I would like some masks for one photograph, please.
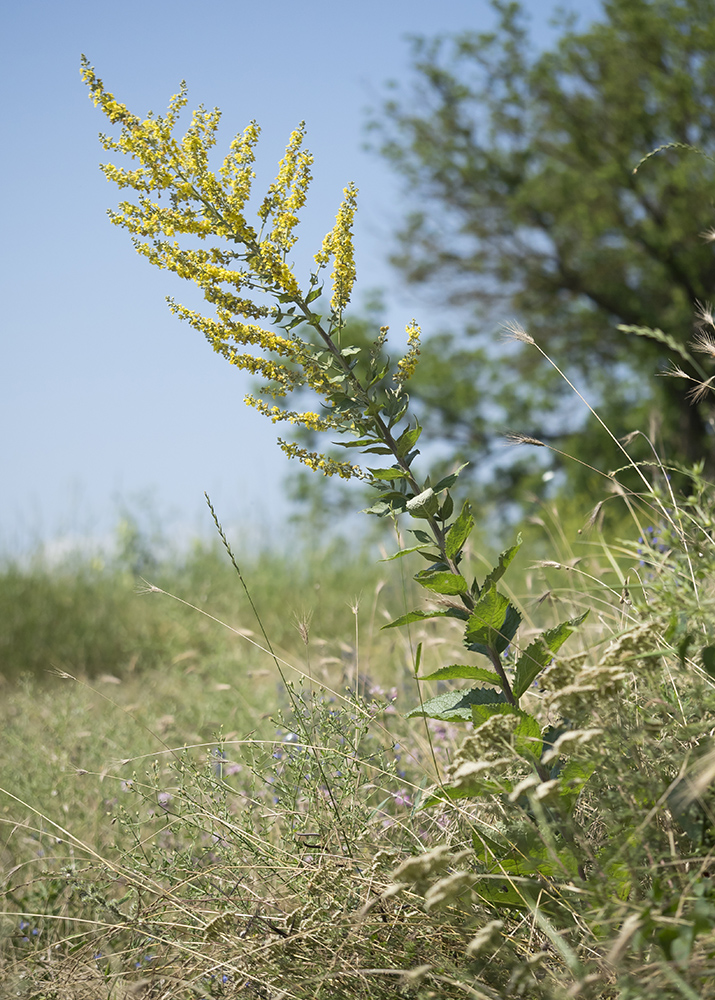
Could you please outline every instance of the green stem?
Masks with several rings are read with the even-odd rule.
[[[356,391],[356,395],[367,410],[371,403],[367,391],[353,371],[349,367],[340,350],[335,344],[330,333],[326,332],[319,324],[310,323],[323,340],[326,346],[351,382]],[[418,495],[425,490],[414,477],[404,457],[399,455],[396,442],[389,428],[378,414],[371,414],[372,421],[382,440],[390,450],[397,464],[406,474],[406,478],[414,493]],[[428,522],[443,562],[447,565],[453,574],[462,576],[454,560],[446,554],[445,541],[446,536],[434,517],[428,517]],[[308,305],[302,296],[294,300],[309,322],[312,315]],[[470,603],[468,607],[472,608],[474,603],[470,595],[465,595]]]
[[[498,653],[493,647],[488,646],[488,654],[491,662],[500,679],[501,684],[508,703],[517,708],[517,702],[514,696],[507,676],[505,672]]]

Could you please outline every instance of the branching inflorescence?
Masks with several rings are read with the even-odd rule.
[[[365,379],[356,375],[358,347],[341,344],[341,333],[356,277],[352,229],[357,205],[357,187],[348,184],[332,230],[324,237],[306,288],[302,288],[287,258],[297,239],[295,231],[311,179],[312,156],[304,147],[305,127],[302,122],[291,135],[277,174],[250,222],[248,212],[259,126],[253,121],[233,141],[217,173],[209,168],[210,153],[216,141],[221,112],[197,109],[183,138],[175,137],[178,116],[187,103],[185,84],[171,100],[167,114],[142,120],[117,101],[84,58],[81,71],[94,102],[121,131],[118,138],[100,136],[105,149],[139,161],[135,170],[104,163],[102,168],[108,179],[137,193],[135,201],[122,200],[117,211],[109,212],[112,223],[130,231],[136,249],[152,263],[196,284],[215,311],[210,317],[169,299],[171,311],[200,331],[214,348],[232,364],[265,379],[259,396],[247,395],[244,401],[272,419],[358,439],[369,437],[369,446],[385,446],[409,480],[408,437],[398,447],[394,428],[404,419],[408,401],[403,386],[414,370],[419,352],[419,328],[414,321],[408,325],[408,350],[392,374],[378,362],[385,332],[380,335]],[[372,479],[372,475],[355,463],[337,461],[280,439],[279,444],[288,455],[325,474]],[[282,398],[309,390],[319,399],[319,412],[303,411],[268,403],[264,397]],[[324,272],[332,264],[329,314],[325,317],[313,311],[323,292]],[[180,244],[178,237],[195,238]],[[214,246],[201,246],[211,238]]]
[[[136,249],[154,264],[195,283],[215,310],[210,317],[170,300],[171,310],[198,330],[230,363],[266,379],[258,397],[249,394],[245,401],[275,422],[286,421],[314,431],[335,433],[341,446],[392,460],[388,467],[366,468],[278,439],[283,450],[316,471],[345,478],[360,477],[379,492],[370,512],[378,516],[405,513],[422,525],[412,530],[417,544],[395,554],[418,552],[429,563],[414,579],[441,602],[441,609],[409,612],[386,628],[443,616],[463,622],[465,648],[486,658],[490,668],[456,664],[431,674],[429,679],[460,678],[478,680],[489,685],[434,698],[411,713],[483,724],[495,716],[509,714],[515,743],[543,780],[549,774],[538,762],[544,747],[538,723],[518,706],[520,699],[585,615],[565,621],[536,638],[506,671],[504,657],[521,623],[521,614],[496,587],[521,544],[506,550],[482,583],[464,578],[460,566],[475,521],[468,501],[455,516],[451,491],[460,469],[433,484],[428,477],[419,482],[413,468],[422,427],[410,413],[406,386],[419,361],[421,329],[413,319],[407,326],[407,352],[393,367],[384,354],[388,328],[381,328],[367,359],[359,362],[360,347],[346,343],[344,315],[356,278],[352,235],[358,189],[349,184],[332,230],[325,236],[306,287],[302,287],[287,259],[297,239],[295,231],[311,178],[312,157],[303,146],[305,130],[303,123],[292,133],[276,177],[250,223],[247,214],[259,128],[254,121],[234,139],[217,175],[208,166],[221,114],[198,108],[183,139],[174,138],[178,115],[187,102],[185,86],[171,99],[167,115],[140,120],[108,93],[85,58],[81,71],[94,102],[121,131],[119,139],[101,137],[105,148],[139,161],[135,170],[103,165],[107,178],[136,192],[136,201],[123,201],[110,220],[131,232]],[[323,293],[323,271],[332,264],[329,311],[325,317],[314,311]],[[275,402],[312,392],[319,406],[305,411]],[[220,242],[210,248],[181,245],[177,236]]]

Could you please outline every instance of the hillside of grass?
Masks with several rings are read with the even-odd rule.
[[[433,797],[460,765],[473,724],[406,716],[432,697],[464,685],[450,680],[417,683],[415,677],[465,658],[458,624],[443,618],[385,631],[382,626],[416,605],[411,575],[419,566],[418,555],[387,563],[340,547],[293,557],[262,553],[240,568],[262,622],[258,622],[224,548],[203,545],[158,565],[143,580],[124,565],[77,560],[68,565],[6,564],[0,579],[3,678],[0,717],[2,862],[0,996],[40,999],[292,997],[547,997],[715,997],[714,815],[712,805],[715,649],[713,507],[712,487],[704,484],[666,509],[659,494],[630,499],[629,527],[618,538],[552,523],[528,539],[503,585],[525,613],[519,645],[545,626],[588,609],[591,616],[527,699],[529,710],[548,725],[556,694],[572,722],[548,738],[562,749],[545,793],[508,777],[520,765],[516,747],[503,745],[502,786],[453,799]],[[468,559],[482,578],[494,558],[475,540]],[[608,680],[584,689],[583,670]]]

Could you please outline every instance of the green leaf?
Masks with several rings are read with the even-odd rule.
[[[367,437],[352,441],[336,441],[332,442],[334,445],[346,448],[361,448],[378,443],[380,439],[372,437]],[[385,452],[390,453],[388,448]]]
[[[422,550],[425,546],[423,544],[400,550],[391,556],[377,561],[383,562],[384,561],[393,561],[415,552]]]
[[[437,789],[433,789],[432,794],[420,803],[420,809],[431,808],[441,804],[446,801],[454,801],[460,799],[469,798],[473,799],[482,796],[498,796],[510,791],[512,786],[508,780],[504,779],[498,783],[485,778],[475,778],[473,783],[461,785],[457,787],[446,784]]]
[[[418,555],[427,560],[432,564],[430,568],[433,570],[439,569],[444,571],[448,571],[448,565],[442,562],[439,553],[431,551],[420,551]]]
[[[392,481],[391,480],[407,478],[408,474],[405,470],[393,468],[383,469],[376,469],[368,468],[368,470],[375,479]]]
[[[701,654],[703,665],[705,670],[711,678],[715,679],[715,646],[711,646],[702,647]]]
[[[486,577],[482,587],[483,592],[487,589],[501,578],[517,553],[522,543],[522,537],[519,533],[515,545],[505,550],[501,553],[497,564]]]
[[[452,515],[454,507],[454,502],[451,495],[448,492],[439,510],[439,517],[443,522],[448,520]]]
[[[542,747],[541,729],[537,719],[520,709],[507,703],[502,704],[479,704],[472,706],[472,718],[476,727],[495,715],[516,715],[519,720],[514,731],[514,749],[518,755],[539,759],[541,755]]]
[[[515,751],[522,756],[531,757],[540,760],[543,744],[541,733],[541,728],[537,720],[529,714],[520,712],[520,719],[515,731]]]
[[[400,457],[404,456],[407,452],[411,450],[418,441],[422,431],[422,427],[418,424],[413,428],[407,428],[399,437],[396,442],[397,454]]]
[[[415,675],[418,675],[420,667],[422,655],[423,643],[419,642],[416,649],[415,661],[414,670]]]
[[[462,613],[461,609],[451,609],[444,611],[434,611],[428,612],[416,610],[406,614],[383,626],[382,629],[386,629],[395,627],[399,627],[416,622],[441,617],[456,617],[465,620],[467,616],[466,611]]]
[[[527,648],[521,655],[516,665],[513,689],[514,698],[518,699],[525,693],[541,671],[550,664],[554,654],[572,633],[585,619],[589,612],[587,611],[581,615],[563,622],[552,628],[547,630],[529,644]]]
[[[458,468],[454,473],[450,474],[438,481],[438,482],[434,487],[435,492],[439,492],[445,489],[451,488],[457,480],[460,473],[469,463],[464,463],[458,467]]]
[[[510,842],[506,840],[499,841],[484,833],[480,828],[472,833],[472,843],[476,856],[482,863],[489,864],[490,862],[504,858],[510,854],[512,846]]]
[[[433,544],[433,540],[434,541],[430,535],[424,531],[420,529],[410,529],[412,534],[414,535],[417,540],[426,544]]]
[[[539,891],[542,887],[539,881],[525,878],[510,878],[506,876],[495,875],[476,880],[473,888],[481,900],[497,908],[501,907],[513,909],[533,909],[535,900],[539,897]]]
[[[503,693],[484,688],[478,688],[447,692],[428,701],[407,713],[406,718],[410,718],[423,716],[448,721],[459,719],[467,721],[472,721],[472,706],[479,704],[505,704],[505,697]]]
[[[573,809],[584,786],[596,768],[596,761],[588,761],[572,758],[567,761],[559,775],[561,796],[567,803],[569,810]]]
[[[315,288],[309,292],[306,298],[306,302],[309,304],[319,298],[323,290],[323,285]]]
[[[568,849],[558,848],[558,861],[553,857],[551,845],[547,846],[536,828],[529,825],[518,832],[510,841],[493,839],[480,829],[472,835],[472,844],[477,858],[497,875],[506,874],[521,876],[531,875],[535,873],[548,877],[562,877],[565,870],[576,876],[578,869],[578,861]]]
[[[470,665],[456,664],[443,667],[418,679],[423,680],[469,679],[473,680],[479,680],[496,686],[501,688],[501,680],[497,674],[485,668]]]
[[[384,516],[395,511],[400,511],[404,509],[404,502],[392,497],[380,499],[369,508],[362,512],[375,514],[378,516]]]
[[[474,518],[471,511],[471,506],[468,501],[465,501],[460,514],[450,527],[446,539],[445,550],[448,557],[454,559],[461,550],[474,526]]]
[[[468,585],[466,580],[460,575],[450,572],[437,572],[427,569],[417,573],[414,578],[420,585],[431,591],[444,595],[456,595],[464,593],[468,590]]]
[[[561,777],[564,784],[568,783],[572,783],[574,787],[578,786],[579,790],[583,787],[593,773],[596,767],[595,761],[586,761],[576,758],[571,758],[565,765],[561,772]]]
[[[483,591],[468,620],[464,640],[470,650],[489,655],[490,648],[501,654],[516,633],[521,621],[521,615],[508,599],[497,590],[494,582],[487,590]]]
[[[407,510],[413,517],[426,519],[433,516],[437,513],[439,505],[437,498],[434,492],[431,488],[427,488],[419,494],[408,499],[406,504]]]
[[[378,498],[385,501],[397,503],[399,507],[404,507],[407,502],[407,499],[401,491],[392,489],[385,489],[384,492],[380,493]]]

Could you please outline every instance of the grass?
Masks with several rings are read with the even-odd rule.
[[[38,1000],[111,1000],[138,996],[164,998],[546,997],[645,998],[715,996],[715,923],[711,744],[715,707],[708,649],[715,638],[711,497],[705,489],[671,511],[674,528],[653,518],[654,498],[634,507],[631,536],[606,542],[597,535],[553,531],[549,560],[524,566],[515,589],[526,614],[524,633],[590,606],[591,625],[567,644],[556,666],[574,677],[585,661],[609,668],[612,684],[579,701],[557,673],[531,696],[530,709],[548,721],[556,697],[570,714],[574,745],[561,751],[562,796],[492,792],[421,808],[464,755],[464,726],[403,717],[420,700],[413,674],[416,645],[422,641],[423,672],[465,656],[448,624],[421,623],[410,635],[379,631],[382,624],[414,605],[397,565],[337,552],[288,560],[264,554],[243,568],[276,658],[256,647],[266,645],[224,553],[206,546],[154,568],[153,585],[208,610],[238,633],[160,593],[136,594],[136,580],[124,566],[7,567],[0,581],[5,616],[2,718],[2,887],[0,995]],[[645,640],[606,653],[609,637],[648,621],[655,639]],[[511,747],[499,778],[517,774],[520,763]],[[425,699],[451,686],[423,685]],[[71,676],[48,674],[48,664]]]

